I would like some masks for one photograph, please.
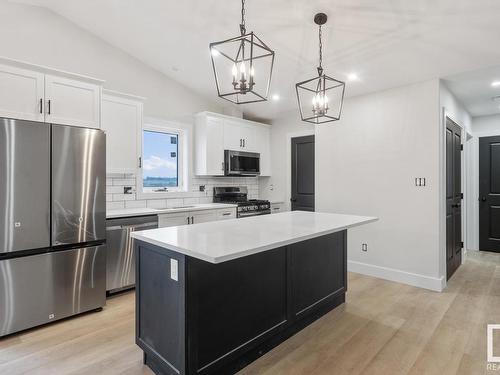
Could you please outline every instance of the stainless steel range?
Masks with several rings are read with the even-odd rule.
[[[266,200],[260,200],[254,199],[248,200],[248,191],[246,187],[214,187],[214,202],[219,203],[228,203],[237,204],[237,217],[239,218],[260,215],[269,214],[271,213],[270,202]]]

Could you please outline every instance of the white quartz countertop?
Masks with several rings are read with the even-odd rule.
[[[266,215],[173,227],[169,227],[130,233],[133,238],[186,255],[212,263],[219,263],[253,254],[343,230],[375,221],[379,218],[350,215],[297,211]]]
[[[238,206],[234,204],[212,203],[206,204],[199,204],[189,205],[178,207],[167,208],[163,209],[145,208],[132,208],[115,210],[111,210],[107,211],[106,217],[107,219],[116,218],[129,217],[151,215],[166,214],[170,213],[183,212],[196,211],[218,209],[222,209],[226,208],[237,207]]]

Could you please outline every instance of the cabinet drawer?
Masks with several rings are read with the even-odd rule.
[[[277,213],[285,211],[284,204],[282,203],[271,203],[271,213]]]
[[[188,220],[190,212],[184,212],[180,213],[164,214],[158,215],[158,228],[185,225],[189,224]]]
[[[217,210],[217,220],[223,220],[232,219],[236,218],[236,209],[235,207],[231,207],[233,208],[221,209]]]

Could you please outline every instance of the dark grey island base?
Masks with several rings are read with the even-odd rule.
[[[157,374],[233,374],[244,367],[306,326],[344,302],[347,285],[347,261],[346,246],[347,234],[345,230],[236,259],[215,264],[201,260],[141,241],[135,240],[137,261],[136,310],[136,342],[144,352],[144,362]],[[172,279],[171,264],[175,265],[178,261],[178,281]]]

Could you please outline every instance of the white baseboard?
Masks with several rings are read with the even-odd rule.
[[[351,272],[362,274],[387,280],[406,284],[435,291],[441,292],[446,287],[446,281],[444,277],[438,278],[431,277],[419,274],[411,273],[391,268],[383,267],[355,261],[348,261],[348,271]]]

